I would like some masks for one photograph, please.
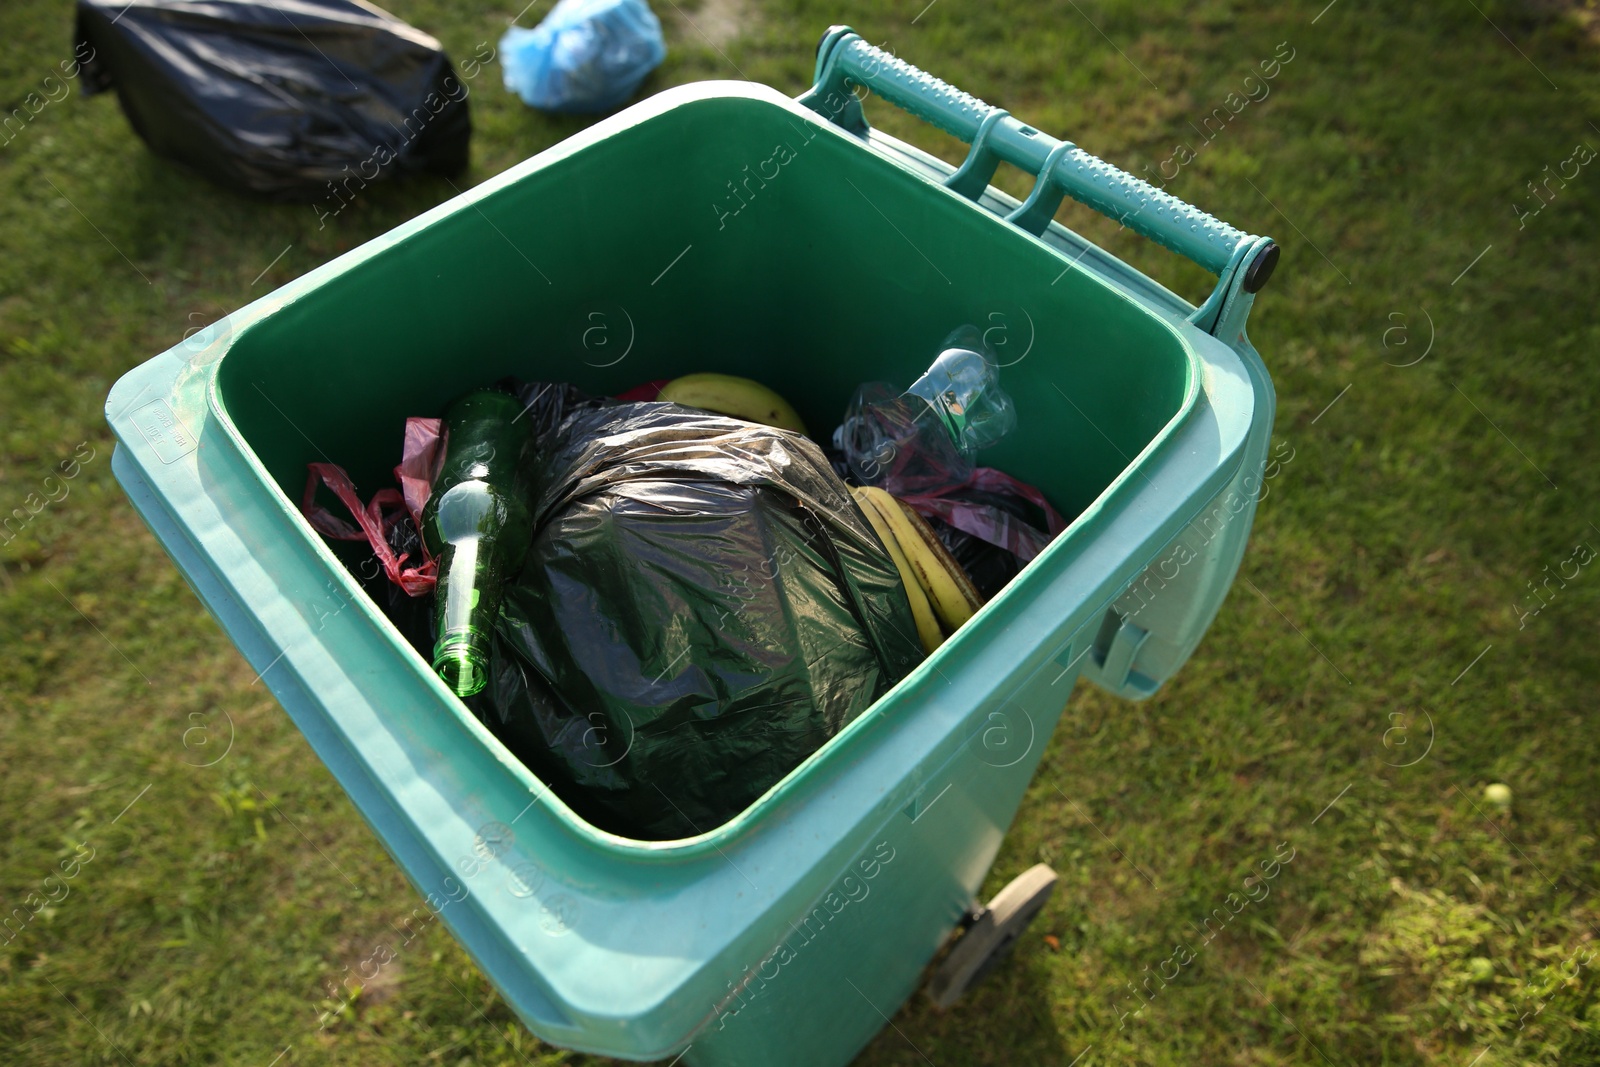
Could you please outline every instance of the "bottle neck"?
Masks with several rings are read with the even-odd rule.
[[[497,604],[501,576],[483,565],[488,555],[484,537],[469,537],[455,541],[445,548],[439,559],[440,582],[435,592],[438,605],[438,634],[433,653],[433,667],[459,697],[470,696],[482,690],[487,682],[489,656],[494,620],[488,609]]]
[[[956,447],[960,448],[966,421],[961,417],[959,405],[952,408],[953,394],[947,395],[932,389],[918,388],[923,384],[919,382],[904,394],[909,403],[918,404],[918,422],[926,418],[942,428]],[[924,415],[920,408],[925,405],[927,411]]]
[[[487,684],[489,655],[486,644],[471,639],[452,644],[435,646],[433,668],[458,697],[469,697],[483,690]]]

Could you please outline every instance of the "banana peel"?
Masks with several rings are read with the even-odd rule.
[[[674,379],[661,389],[658,399],[803,434],[807,433],[804,422],[791,404],[783,397],[763,384],[747,378],[715,373],[695,373]]]
[[[868,495],[869,490],[862,487],[851,487],[850,491],[858,506],[888,551],[899,573],[908,598],[919,638],[926,653],[930,654],[942,644],[944,636],[935,613],[891,526],[881,512],[875,499]]]
[[[924,518],[903,502],[885,493],[885,497],[894,504],[898,512],[895,532],[903,547],[909,542],[919,545],[924,551],[906,553],[947,633],[952,633],[972,617],[982,605],[983,599],[964,570],[950,553]]]
[[[851,487],[853,496],[894,558],[901,572],[926,651],[931,652],[949,635],[971,618],[982,605],[982,598],[963,569],[938,539],[931,526],[911,509],[884,490],[873,487]],[[933,627],[925,629],[923,619],[917,615],[919,604],[925,604],[933,620]],[[936,630],[939,640],[931,640]]]

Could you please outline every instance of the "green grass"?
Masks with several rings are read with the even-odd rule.
[[[1041,858],[1060,870],[1063,885],[1012,959],[953,1013],[909,1003],[863,1055],[863,1064],[1066,1064],[1092,1044],[1081,1063],[1600,1064],[1600,959],[1574,970],[1600,932],[1595,627],[1600,571],[1587,567],[1521,628],[1513,607],[1582,540],[1600,546],[1596,453],[1600,163],[1590,163],[1533,219],[1528,185],[1585,143],[1600,149],[1600,45],[1593,7],[1483,1],[1407,11],[1365,0],[1278,5],[988,2],[822,4],[816,0],[749,0],[739,37],[714,50],[666,3],[670,58],[644,88],[742,75],[800,92],[821,30],[839,20],[954,83],[1142,174],[1154,171],[1281,41],[1295,58],[1170,184],[1171,191],[1285,247],[1251,325],[1280,395],[1276,437],[1295,451],[1263,502],[1240,580],[1195,658],[1153,701],[1131,706],[1085,688],[1073,698],[990,879],[991,890]],[[149,156],[110,98],[84,98],[76,85],[0,151],[0,512],[64,488],[0,554],[0,904],[9,913],[66,861],[71,892],[0,949],[0,1060],[27,1064],[411,1064],[591,1063],[534,1041],[437,923],[419,934],[319,1033],[319,1013],[419,901],[292,725],[188,590],[111,479],[102,400],[117,376],[209,321],[454,194],[441,179],[372,189],[324,229],[306,206],[264,206],[234,197]],[[70,54],[71,3],[9,0],[0,11],[0,112],[19,106]],[[535,115],[499,88],[497,64],[475,82],[472,183],[559,141],[584,123]],[[518,5],[406,0],[389,6],[464,58],[497,38]],[[1204,292],[1205,275],[1082,209],[1060,217],[1189,296]],[[1193,932],[1282,841],[1295,859],[1209,944]],[[1131,990],[1184,942],[1196,956],[1142,1008]],[[872,101],[874,123],[949,157],[952,143]],[[1491,823],[1481,789],[1498,780],[1515,791],[1510,815]],[[88,458],[68,483],[44,481],[83,441]]]

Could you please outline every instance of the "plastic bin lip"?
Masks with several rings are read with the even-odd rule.
[[[1183,401],[1167,423],[1023,573],[977,613],[965,626],[836,735],[729,821],[694,836],[664,841],[644,841],[614,834],[585,821],[515,758],[439,679],[425,662],[403,641],[379,607],[352,585],[349,599],[369,622],[387,632],[411,659],[414,675],[433,691],[439,705],[483,745],[530,796],[530,806],[542,803],[567,835],[619,860],[678,863],[718,857],[729,845],[755,831],[829,764],[843,759],[879,721],[896,710],[906,693],[921,686],[958,650],[996,638],[1005,627],[997,622],[1065,557],[1099,515],[1136,495],[1145,461],[1165,447],[1179,427],[1191,417],[1201,393],[1204,363],[1190,337],[1169,316],[1150,314],[1176,342],[1187,363]],[[882,160],[869,143],[842,130],[776,90],[756,83],[723,79],[670,88],[547,149],[260,298],[229,317],[232,329],[205,361],[207,408],[235,455],[247,465],[257,485],[289,513],[304,544],[340,581],[349,581],[344,567],[267,471],[229,413],[220,391],[218,369],[234,344],[255,325],[293,302],[298,296],[454,214],[475,209],[479,202],[531,174],[659,114],[707,100],[743,97],[776,106]],[[929,183],[929,195],[949,196],[987,218],[990,213],[948,189]],[[1109,284],[1107,295],[1150,309]],[[1038,238],[1007,226],[1008,233],[1051,247]],[[187,360],[182,344],[169,351]]]

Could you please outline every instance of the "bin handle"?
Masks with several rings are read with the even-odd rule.
[[[1037,236],[1043,233],[1064,194],[1219,275],[1223,282],[1197,315],[1211,309],[1215,319],[1231,282],[1253,295],[1265,284],[1278,260],[1278,247],[1271,239],[1248,234],[1065,141],[1061,141],[869,44],[847,26],[834,26],[819,44],[814,86],[797,100],[850,132],[865,137],[868,126],[852,87],[865,86],[892,104],[972,146],[967,159],[943,184],[972,201],[982,195],[1001,160],[1038,177],[1032,195],[1006,219]]]

